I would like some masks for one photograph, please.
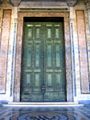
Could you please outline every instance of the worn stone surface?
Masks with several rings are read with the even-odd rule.
[[[8,2],[12,4],[14,6],[19,6],[19,5],[21,1],[22,0],[8,0]]]
[[[90,1],[88,0],[86,0],[86,10],[87,8],[86,15],[86,19],[87,25],[86,23],[87,28],[86,26],[87,38],[88,53],[88,60],[89,66],[88,64],[89,72],[89,86],[90,86]],[[89,91],[90,91],[90,87],[89,87]]]
[[[84,11],[76,11],[77,16],[77,20],[78,34],[79,47],[79,51],[80,63],[80,68],[81,82],[81,89],[82,93],[88,93],[89,92],[89,88],[88,73],[88,66],[87,61],[88,63],[87,58],[87,49],[86,40],[85,25],[85,20]]]
[[[8,120],[6,119],[11,120],[9,119],[14,120],[51,120],[49,119],[54,120],[78,120],[76,119],[81,120],[89,120],[90,118],[90,104],[88,105],[82,106],[78,105],[78,107],[74,105],[71,107],[67,107],[70,106],[68,103],[66,108],[65,106],[63,107],[58,107],[60,106],[56,107],[45,107],[45,105],[41,107],[40,105],[32,107],[29,105],[30,106],[26,105],[25,107],[19,107],[23,105],[19,105],[18,107],[7,107],[3,106],[5,107],[0,106],[0,115],[1,113],[0,118],[2,120]]]
[[[52,3],[50,0],[49,2],[52,4],[54,2],[56,3],[57,2],[59,3],[60,2],[66,2],[68,6],[71,6],[69,7],[74,6],[77,4],[77,0],[65,0],[63,1],[61,0],[59,2],[58,1],[52,1]],[[23,0],[8,0],[8,2],[15,6],[19,6],[20,3],[23,2]],[[35,1],[33,2],[34,4],[38,2],[41,3],[44,3],[45,5],[46,1],[45,2],[40,0],[39,1]],[[30,2],[32,5],[32,1],[27,0],[26,2]],[[48,1],[47,3],[48,6]],[[25,2],[26,1],[24,1],[24,2]],[[42,5],[43,4],[41,4],[41,5]],[[55,4],[55,5],[56,5],[56,4]]]
[[[6,86],[6,81],[7,77],[6,79],[7,73],[7,60],[8,48],[9,38],[10,28],[11,14],[11,10],[4,10],[3,13],[2,28],[1,42],[0,57],[0,91],[1,93],[5,93],[6,91],[5,92]]]
[[[66,0],[68,6],[72,7],[76,5],[78,1],[79,0]]]

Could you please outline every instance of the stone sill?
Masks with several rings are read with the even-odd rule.
[[[3,104],[3,106],[8,107],[75,107],[73,106],[77,107],[75,106],[79,107],[84,105],[83,104],[79,104],[76,102],[10,102],[7,104]]]

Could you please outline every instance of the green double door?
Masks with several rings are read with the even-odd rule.
[[[24,26],[24,35],[23,48],[22,59],[22,63],[21,86],[21,94],[20,92],[21,97],[21,101],[28,102],[57,102],[64,101],[66,100],[65,87],[65,55],[63,32],[63,23],[61,22],[26,22]]]

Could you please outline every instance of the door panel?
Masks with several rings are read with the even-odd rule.
[[[56,23],[50,23],[50,26],[48,22],[48,26],[46,23],[45,28],[46,33],[45,36],[46,36],[44,40],[45,40],[45,45],[44,43],[45,49],[44,54],[47,54],[43,56],[45,56],[44,63],[45,64],[44,69],[45,79],[44,79],[46,87],[45,95],[44,97],[44,101],[65,101],[65,78],[64,79],[62,74],[64,71],[64,76],[65,76],[65,72],[64,70],[65,66],[65,64],[63,64],[64,58],[64,39],[60,37],[61,31],[62,29],[63,31],[63,27],[61,22],[59,25]]]
[[[48,67],[52,67],[52,45],[49,45],[49,43],[46,47],[46,53],[47,51],[46,56],[46,60],[47,58],[46,63],[47,68]]]
[[[42,31],[41,26],[42,25],[38,26],[37,25],[36,23],[30,24],[26,23],[25,26],[24,44],[23,50],[22,65],[22,69],[21,86],[21,101],[41,101],[43,100],[41,92],[42,76],[42,68],[41,64],[43,64],[42,61],[42,47],[41,36],[40,36]]]
[[[65,61],[64,48],[63,27],[63,23],[61,21],[60,23],[56,22],[36,22],[28,23],[29,22],[25,23],[24,36],[22,62],[22,67],[21,86],[21,101],[38,102],[48,102],[65,101],[66,96],[65,95],[65,66],[64,59]]]

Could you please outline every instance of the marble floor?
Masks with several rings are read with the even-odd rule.
[[[0,120],[90,120],[90,105],[86,105],[88,106],[74,107],[0,107]]]

